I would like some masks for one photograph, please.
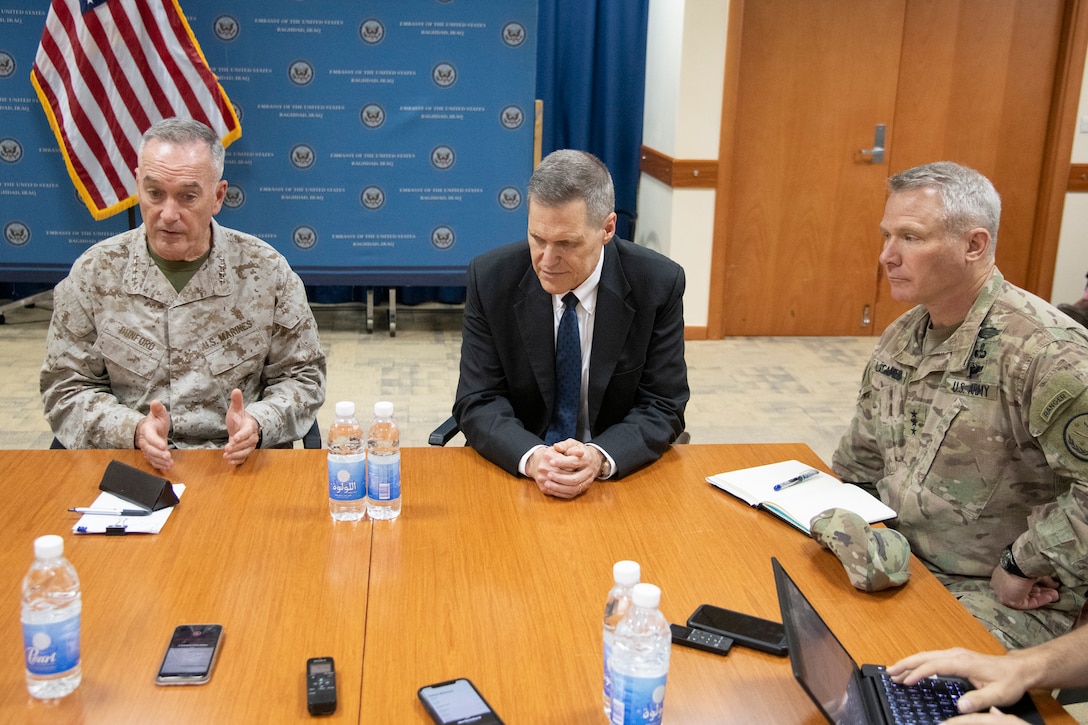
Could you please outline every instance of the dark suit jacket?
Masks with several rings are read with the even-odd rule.
[[[615,477],[622,476],[659,457],[684,429],[684,411],[689,395],[684,354],[683,294],[686,281],[681,267],[663,255],[615,237],[604,248],[605,257],[598,293],[591,354],[588,393],[589,427],[593,443],[610,453],[616,464]],[[469,264],[459,381],[453,413],[469,444],[494,463],[517,476],[519,459],[533,446],[542,444],[552,413],[554,393],[554,321],[551,295],[543,290],[532,267],[528,243],[523,241],[484,253]]]

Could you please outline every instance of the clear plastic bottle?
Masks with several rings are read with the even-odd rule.
[[[355,404],[350,401],[340,401],[335,406],[335,418],[329,429],[328,440],[328,484],[330,513],[334,521],[360,521],[366,513],[366,454],[363,448],[363,431],[360,423],[355,417]]]
[[[610,716],[611,708],[612,678],[609,661],[616,626],[629,609],[631,602],[631,588],[640,580],[640,565],[635,561],[623,560],[615,563],[613,567],[613,576],[614,584],[608,594],[604,611],[603,626],[603,705],[605,714]]]
[[[394,409],[393,402],[381,401],[374,404],[374,417],[369,426],[367,437],[368,458],[367,473],[368,480],[367,499],[367,513],[373,519],[393,519],[399,516],[401,509],[401,490],[399,428],[393,417]]]
[[[82,679],[80,649],[81,609],[81,593],[79,580],[73,565],[63,556],[64,542],[59,535],[45,535],[37,538],[34,543],[35,560],[22,582],[22,622],[27,686],[31,696],[40,699],[54,699],[66,696],[78,687]]]
[[[639,583],[632,588],[632,606],[616,628],[610,662],[613,676],[610,720],[613,725],[658,725],[662,719],[671,643],[671,632],[668,622],[658,609],[661,593],[659,588],[651,584]]]

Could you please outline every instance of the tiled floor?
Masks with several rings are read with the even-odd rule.
[[[687,428],[694,442],[805,442],[826,462],[849,421],[862,368],[874,344],[873,338],[734,338],[726,340],[689,342],[686,346],[691,398],[687,411]],[[367,334],[363,305],[315,305],[315,312],[328,361],[327,401],[318,418],[324,429],[338,400],[351,399],[364,411],[379,398],[393,401],[401,427],[403,445],[426,446],[428,433],[449,414],[458,375],[461,315],[458,308],[398,308],[396,337],[388,336],[387,313],[380,307],[375,314],[375,333]],[[0,335],[0,448],[46,448],[52,437],[41,410],[37,383],[50,311],[48,303],[7,311]]]
[[[694,443],[735,442],[805,442],[827,463],[851,417],[860,375],[876,340],[868,337],[772,338],[763,337],[691,342],[685,344],[692,398],[687,409],[687,427]],[[394,401],[404,446],[425,446],[429,432],[448,416],[458,376],[461,314],[457,308],[398,308],[396,337],[389,337],[385,309],[375,311],[375,332],[368,335],[363,305],[315,305],[315,314],[328,360],[327,400],[318,417],[324,429],[338,400],[352,399],[364,410],[379,399]],[[52,435],[43,417],[37,380],[51,308],[44,302],[34,307],[7,310],[0,334],[0,448],[48,448]],[[1088,723],[1088,705],[1075,705],[1068,708],[1080,723]],[[451,444],[464,443],[460,435]]]

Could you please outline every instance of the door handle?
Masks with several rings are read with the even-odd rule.
[[[873,148],[860,150],[860,154],[870,157],[871,163],[876,164],[883,163],[885,150],[885,138],[886,124],[877,124],[875,127],[874,141]]]

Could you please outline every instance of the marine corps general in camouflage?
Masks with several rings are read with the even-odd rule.
[[[153,467],[165,471],[173,466],[172,448],[222,446],[225,461],[239,466],[256,447],[288,444],[305,434],[324,399],[325,359],[301,281],[278,252],[260,239],[219,226],[213,219],[226,195],[223,143],[207,125],[188,119],[170,118],[151,125],[140,142],[134,174],[143,225],[94,245],[76,260],[68,277],[55,288],[54,309],[40,381],[46,416],[60,442],[67,447],[116,448],[137,447]]]
[[[209,258],[178,294],[148,254],[143,226],[95,244],[75,262],[69,276],[57,286],[41,381],[46,416],[59,440],[69,448],[132,448],[135,425],[146,414],[150,400],[161,399],[168,409],[173,427],[171,440],[176,447],[222,447],[228,437],[224,422],[232,388],[242,390],[246,411],[260,422],[263,447],[297,440],[307,431],[324,400],[325,360],[302,282],[276,250],[258,238],[222,227],[212,221],[213,241]]]
[[[907,537],[913,552],[977,618],[1009,648],[1038,644],[1068,630],[1084,606],[1088,567],[1088,334],[1044,301],[1006,282],[992,262],[980,268],[979,289],[959,325],[931,317],[931,311],[947,312],[938,302],[956,293],[955,283],[927,291],[919,281],[929,272],[930,280],[961,263],[956,255],[936,271],[919,257],[926,240],[926,207],[901,205],[929,201],[914,189],[898,192],[893,185],[884,221],[885,251],[880,257],[890,273],[914,287],[902,297],[922,302],[886,329],[864,373],[854,418],[833,459],[833,469],[843,480],[864,485],[899,513],[890,524]],[[1032,591],[1016,607],[1001,603],[999,591],[1009,575]],[[1010,545],[1014,568],[1001,567],[1003,549]],[[970,251],[962,253],[967,269],[977,262]]]

